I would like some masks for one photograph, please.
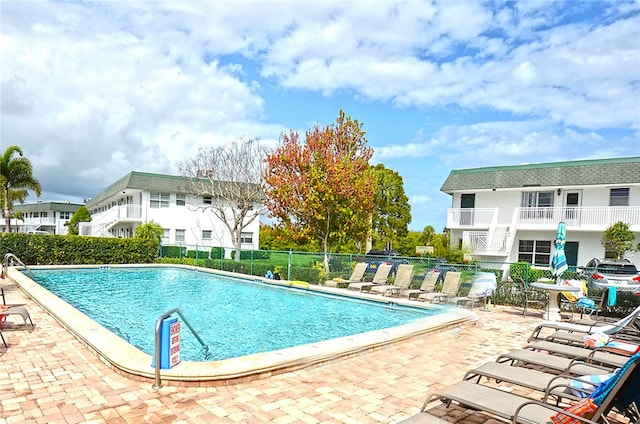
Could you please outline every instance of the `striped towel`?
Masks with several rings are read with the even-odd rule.
[[[570,391],[573,395],[579,397],[584,398],[588,397],[590,393],[594,391],[596,387],[608,380],[608,379],[615,374],[605,374],[601,375],[589,375],[581,376],[576,379],[571,381],[570,385],[572,388]]]

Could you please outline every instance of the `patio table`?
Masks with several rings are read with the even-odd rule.
[[[543,315],[543,318],[550,321],[561,321],[559,302],[560,293],[565,291],[568,292],[580,292],[581,288],[573,286],[554,283],[551,284],[539,281],[537,282],[531,283],[531,286],[539,289],[549,291],[549,300],[547,308],[547,312]]]

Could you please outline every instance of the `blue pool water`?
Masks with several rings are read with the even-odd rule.
[[[124,268],[41,270],[33,269],[33,279],[41,285],[146,353],[153,355],[155,325],[159,316],[174,308],[179,308],[211,350],[205,359],[203,349],[194,336],[183,326],[181,348],[181,359],[195,361],[228,359],[249,354],[269,351],[397,326],[434,314],[434,312],[417,308],[383,306],[372,302],[238,279],[188,269],[159,267],[155,268]]]

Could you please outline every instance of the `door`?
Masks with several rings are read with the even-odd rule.
[[[473,226],[474,217],[475,199],[475,194],[461,194],[461,205],[460,226]]]
[[[565,247],[565,252],[567,263],[570,268],[577,267],[578,251],[579,242],[566,242]]]
[[[577,224],[579,217],[579,209],[581,200],[580,195],[580,191],[567,191],[565,194],[565,206],[564,221],[570,221],[571,224]]]

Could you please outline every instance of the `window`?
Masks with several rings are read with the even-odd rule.
[[[163,229],[162,242],[163,243],[168,243],[170,238],[170,230],[168,229]]]
[[[210,230],[203,230],[202,233],[202,239],[212,239],[212,231]]]
[[[519,240],[518,261],[528,262],[532,264],[536,264],[549,265],[551,257],[551,241],[541,240]]]
[[[241,233],[240,242],[243,244],[249,244],[253,243],[253,233],[243,232]]]
[[[185,240],[185,230],[183,229],[176,229],[175,240],[177,242],[184,242]]]
[[[629,206],[629,188],[611,188],[610,191],[610,197],[609,206]]]
[[[186,202],[185,195],[183,194],[176,194],[176,205],[179,206],[185,206]]]
[[[203,198],[203,204],[207,205],[211,205],[212,203],[212,197],[208,195],[204,195]]]
[[[554,201],[553,190],[548,192],[523,192],[522,196],[521,207],[553,207],[553,199]]]
[[[150,208],[169,208],[169,193],[152,192],[150,195]]]
[[[62,211],[60,212],[59,213],[59,218],[61,219],[65,219],[69,220],[71,215],[71,213],[67,211]]]

